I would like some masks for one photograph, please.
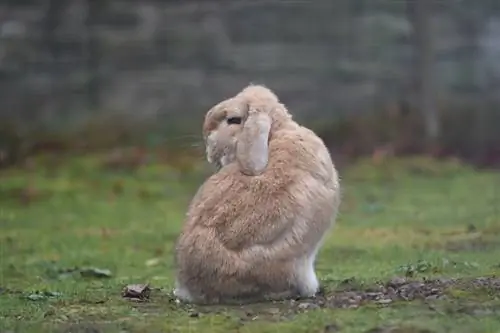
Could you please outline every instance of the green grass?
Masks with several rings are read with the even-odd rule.
[[[203,172],[180,173],[164,165],[148,165],[133,171],[104,169],[99,156],[69,158],[56,165],[39,158],[29,170],[13,169],[0,172],[0,331],[39,332],[43,331],[116,332],[366,332],[379,326],[379,332],[469,332],[500,332],[500,290],[449,290],[447,300],[396,302],[388,305],[366,304],[355,309],[323,308],[306,311],[287,311],[286,304],[262,304],[243,307],[218,307],[195,309],[177,305],[170,297],[173,281],[173,245],[179,231],[189,199],[203,179]],[[343,200],[337,223],[319,254],[317,270],[324,287],[331,292],[338,289],[340,281],[352,278],[364,285],[414,272],[414,278],[491,276],[500,272],[500,173],[477,171],[454,162],[437,162],[421,158],[403,160],[392,160],[378,166],[364,160],[342,172]],[[133,302],[121,296],[122,287],[134,283],[149,283],[154,288],[149,302]],[[77,274],[62,274],[58,271],[75,267],[93,267],[111,270],[112,276],[108,278],[81,277]],[[31,300],[27,297],[38,291],[55,292],[54,296]],[[393,331],[381,327],[400,328]]]

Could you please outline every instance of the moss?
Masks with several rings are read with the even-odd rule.
[[[425,302],[420,301],[364,304],[352,309],[293,307],[277,304],[259,304],[246,307],[211,307],[200,309],[177,306],[169,294],[173,286],[173,246],[181,225],[189,199],[203,178],[203,171],[196,163],[189,176],[182,177],[173,165],[155,161],[130,169],[104,168],[105,154],[60,158],[55,166],[49,157],[34,157],[32,167],[6,169],[0,172],[1,273],[0,286],[0,328],[30,332],[61,330],[116,332],[174,332],[202,331],[291,332],[363,332],[389,328],[430,330],[434,332],[487,332],[500,326],[492,286],[481,289],[451,288],[448,299]],[[321,250],[317,262],[318,273],[326,292],[334,292],[363,289],[378,281],[404,275],[400,267],[431,267],[417,270],[416,278],[479,276],[498,273],[500,247],[491,247],[485,252],[466,247],[460,251],[447,251],[446,244],[451,241],[470,239],[475,233],[486,233],[491,241],[500,241],[497,214],[494,205],[498,175],[492,172],[476,171],[453,161],[441,162],[418,157],[410,159],[391,159],[383,167],[370,160],[361,161],[342,174],[344,199],[338,221]],[[149,302],[133,302],[121,297],[122,286],[133,283],[150,283],[153,289]],[[111,270],[110,278],[92,278],[63,273],[68,269],[86,266]],[[31,300],[26,297],[38,291],[54,292],[56,296]],[[463,316],[463,310],[482,317],[480,323],[472,316]],[[390,178],[384,170],[393,170]],[[415,167],[424,172],[414,172]]]

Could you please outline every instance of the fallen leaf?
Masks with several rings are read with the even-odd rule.
[[[29,300],[34,301],[36,301],[45,300],[49,298],[58,297],[62,295],[62,294],[58,292],[44,291],[37,291],[25,297]]]
[[[87,267],[81,268],[77,267],[65,268],[60,268],[53,262],[43,263],[46,271],[45,273],[48,278],[55,279],[60,279],[75,278],[78,276],[84,277],[103,278],[108,278],[112,276],[111,271],[107,269],[103,269],[92,267]]]
[[[90,267],[91,268],[86,268],[80,269],[80,272],[81,276],[86,277],[105,278],[110,278],[112,275],[111,271],[107,269],[103,269]]]
[[[142,300],[147,299],[149,298],[151,290],[148,284],[132,284],[124,287],[122,291],[122,297],[127,298]]]

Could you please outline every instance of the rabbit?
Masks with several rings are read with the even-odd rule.
[[[205,304],[253,302],[291,298],[314,297],[319,290],[319,283],[314,268],[316,256],[326,234],[335,222],[340,203],[339,177],[328,150],[322,140],[311,130],[295,122],[287,109],[270,89],[262,85],[251,84],[234,96],[221,102],[210,109],[204,118],[203,135],[206,145],[206,158],[217,170],[200,187],[190,203],[182,230],[175,245],[176,280],[174,290],[175,297],[181,302]]]

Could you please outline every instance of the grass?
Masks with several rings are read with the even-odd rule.
[[[152,164],[129,170],[103,167],[101,156],[69,157],[55,164],[40,157],[28,169],[10,169],[0,172],[0,331],[39,332],[203,332],[496,332],[500,331],[500,289],[449,288],[446,299],[401,301],[388,304],[364,303],[354,308],[323,306],[302,311],[282,303],[259,304],[242,307],[213,307],[195,308],[177,305],[169,295],[173,285],[173,246],[191,196],[202,181],[204,173],[197,169],[182,173],[163,164]],[[477,171],[453,161],[438,162],[422,158],[390,160],[375,165],[369,160],[360,161],[342,172],[343,202],[337,223],[319,254],[317,270],[327,294],[338,292],[342,282],[351,279],[363,287],[406,274],[416,279],[440,277],[463,278],[495,275],[500,272],[500,176],[497,172]],[[136,302],[121,297],[122,287],[134,283],[149,283],[153,288],[150,301]],[[84,277],[70,270],[84,267],[110,270],[111,276]]]

